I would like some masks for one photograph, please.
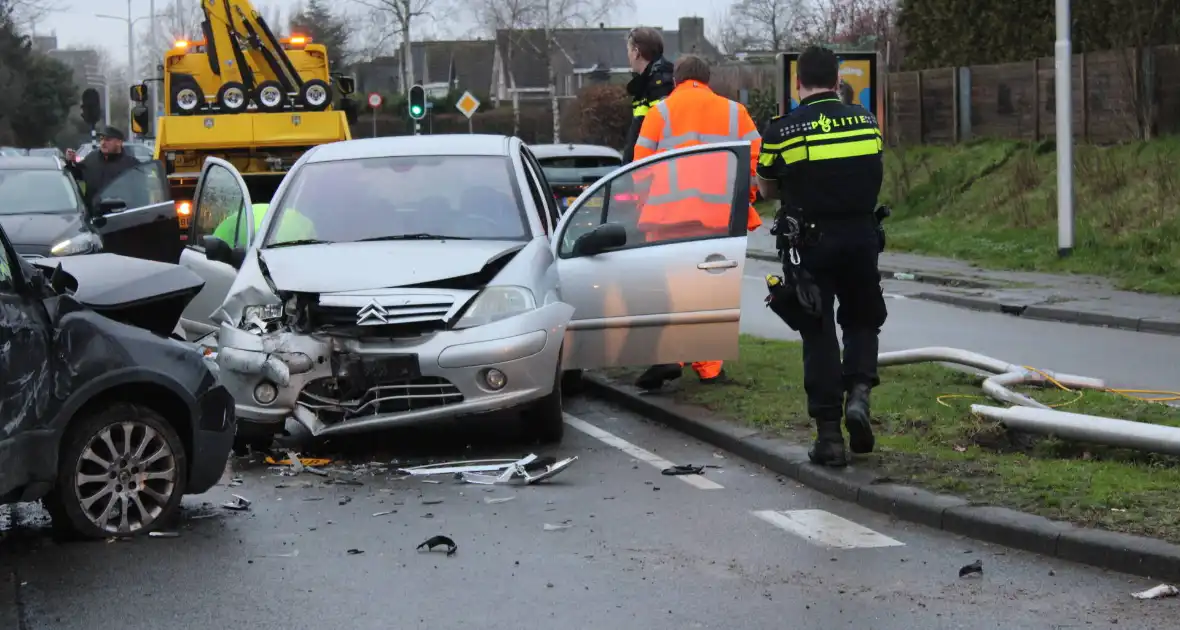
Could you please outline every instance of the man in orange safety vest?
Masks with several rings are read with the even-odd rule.
[[[637,226],[648,242],[728,234],[732,201],[732,154],[718,152],[690,156],[660,163],[636,172],[635,177],[645,189]],[[673,76],[676,85],[672,93],[649,111],[643,123],[634,151],[636,161],[661,152],[704,144],[743,140],[751,142],[750,174],[753,182],[760,152],[760,136],[746,108],[741,104],[714,93],[709,87],[710,67],[704,59],[689,54],[676,63]],[[635,383],[644,390],[658,390],[665,382],[680,378],[684,364],[665,364],[650,367]],[[727,382],[721,361],[701,361],[691,364],[702,383]],[[754,230],[762,224],[753,204],[756,192],[751,186],[747,230]]]

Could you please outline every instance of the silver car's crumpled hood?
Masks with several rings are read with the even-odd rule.
[[[312,245],[260,250],[261,257],[277,290],[312,293],[340,292],[413,285],[477,273],[488,263],[503,255],[520,249],[527,243],[519,241],[422,240],[418,241],[390,241]]]
[[[286,248],[254,249],[248,254],[222,306],[213,316],[214,321],[234,324],[240,320],[242,310],[247,306],[280,303],[275,292],[334,293],[415,285],[478,273],[490,262],[518,251],[529,243],[520,241],[440,240],[417,240],[413,241],[382,241],[291,246]]]

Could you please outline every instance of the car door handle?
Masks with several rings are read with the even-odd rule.
[[[697,265],[698,269],[706,270],[723,269],[733,268],[738,266],[738,262],[734,260],[725,259],[719,260],[702,262]]]

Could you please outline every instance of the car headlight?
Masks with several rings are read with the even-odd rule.
[[[79,255],[93,253],[101,248],[101,239],[95,234],[87,232],[60,242],[52,246],[50,251],[53,256],[60,256]]]
[[[242,316],[239,328],[249,330],[255,327],[260,327],[265,329],[267,324],[281,320],[283,316],[284,308],[282,304],[249,305],[243,309]]]
[[[525,287],[513,286],[496,286],[485,288],[474,300],[467,310],[453,328],[463,329],[484,325],[536,309],[536,301],[532,292]]]

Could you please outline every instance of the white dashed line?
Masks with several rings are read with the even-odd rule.
[[[823,510],[809,509],[805,510],[777,511],[769,510],[753,511],[752,514],[758,518],[818,545],[840,549],[872,548],[904,546],[901,542]]]
[[[671,467],[675,464],[593,425],[570,414],[564,414],[566,424],[604,443],[620,450],[634,458],[647,463],[659,470]],[[721,485],[701,475],[679,475],[679,479],[699,489],[705,490],[724,489]]]

